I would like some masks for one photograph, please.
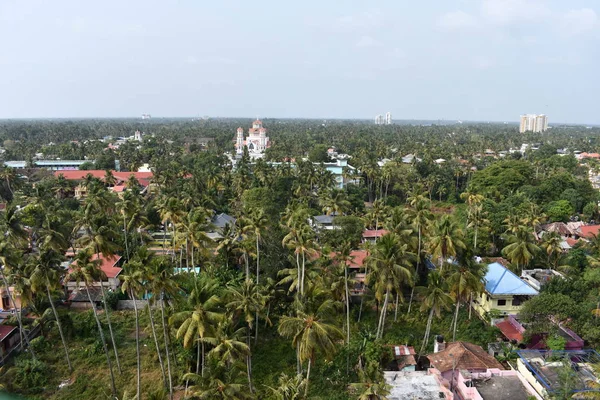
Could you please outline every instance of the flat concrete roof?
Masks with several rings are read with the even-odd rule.
[[[435,376],[423,371],[401,372],[389,371],[385,371],[384,374],[386,381],[391,387],[390,394],[386,397],[390,400],[421,400],[444,399],[445,397]]]
[[[504,400],[508,399],[513,400],[527,400],[531,395],[523,385],[517,376],[494,376],[487,379],[474,379],[472,380],[479,393],[484,400]]]

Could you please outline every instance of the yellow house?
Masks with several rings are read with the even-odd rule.
[[[483,317],[492,310],[498,310],[502,315],[517,314],[520,310],[522,305],[525,301],[538,294],[539,292],[507,268],[496,262],[488,265],[488,270],[485,277],[485,291],[478,297],[473,300],[473,308]]]

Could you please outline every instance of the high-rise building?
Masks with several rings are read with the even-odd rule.
[[[392,119],[391,112],[387,112],[385,116],[385,124],[387,125],[391,125],[392,123]]]
[[[520,133],[528,132],[529,131],[538,133],[546,131],[548,128],[548,119],[546,115],[542,114],[528,114],[520,116]]]
[[[391,112],[387,112],[384,116],[383,114],[376,115],[375,120],[375,124],[378,125],[391,125],[392,123],[392,119]]]

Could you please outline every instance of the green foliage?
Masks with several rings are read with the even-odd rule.
[[[20,358],[15,362],[15,366],[10,370],[14,377],[12,383],[15,388],[26,393],[38,393],[43,391],[48,381],[48,375],[49,371],[47,365],[42,361],[26,358]]]
[[[559,200],[551,202],[547,205],[546,212],[547,215],[552,222],[567,222],[574,211],[572,204],[567,200]]]
[[[121,293],[113,291],[108,291],[108,289],[105,293],[106,297],[106,302],[108,306],[111,310],[116,310],[117,308],[118,303],[119,299],[122,299]]]
[[[308,156],[309,160],[313,162],[327,162],[329,161],[329,157],[327,153],[328,148],[326,145],[322,144],[318,144],[318,145],[313,146],[311,150],[309,151]]]
[[[557,334],[553,334],[548,337],[545,339],[546,344],[550,350],[564,350],[567,342],[567,340],[563,337]]]
[[[528,332],[531,334],[540,333],[546,333],[553,329],[554,323],[552,320],[560,321],[572,316],[578,308],[578,304],[570,297],[563,294],[543,292],[539,295],[534,297],[525,303],[519,313],[521,319],[529,324]]]

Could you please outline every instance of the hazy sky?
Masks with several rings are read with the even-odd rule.
[[[600,123],[600,0],[468,0],[318,1],[134,0],[70,1],[0,0],[0,118],[49,117],[126,117],[149,113],[155,116],[226,116],[368,118],[390,110],[395,119],[448,119],[516,121],[520,113],[547,113],[551,122]]]

